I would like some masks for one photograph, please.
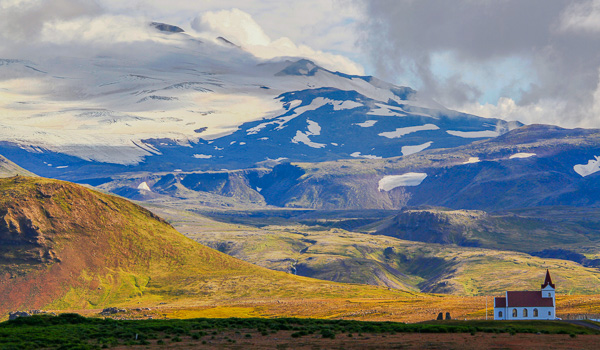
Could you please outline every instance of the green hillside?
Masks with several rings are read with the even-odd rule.
[[[423,292],[441,293],[466,296],[473,295],[491,295],[501,293],[507,290],[536,289],[543,280],[546,267],[550,269],[561,294],[600,294],[600,271],[595,268],[589,268],[572,261],[537,257],[524,253],[501,248],[463,247],[457,245],[409,241],[381,235],[370,235],[317,225],[309,226],[271,216],[262,219],[262,223],[277,222],[269,226],[255,227],[233,223],[217,222],[196,214],[169,209],[151,208],[162,216],[170,219],[178,230],[199,242],[246,261],[273,269],[326,280],[350,283],[362,283]],[[347,224],[344,219],[336,222],[330,217],[331,213],[325,212],[321,224]],[[543,247],[536,238],[521,237],[522,242],[532,241],[522,249],[529,249],[537,242]],[[261,219],[257,212],[253,219],[243,218],[239,221],[259,223]],[[304,213],[302,217],[310,217],[313,224],[317,213],[312,216]],[[559,235],[553,244],[559,244],[564,237]],[[515,235],[526,232],[527,227],[523,226]],[[219,219],[226,220],[228,216],[220,215]]]
[[[0,296],[0,317],[13,310],[41,308],[52,309],[82,309],[121,305],[135,305],[154,306],[164,302],[182,305],[195,305],[226,300],[270,300],[284,298],[383,297],[408,297],[407,293],[366,286],[337,284],[300,277],[255,266],[201,245],[181,235],[167,223],[148,211],[128,201],[91,190],[75,184],[52,180],[19,176],[0,180]]]

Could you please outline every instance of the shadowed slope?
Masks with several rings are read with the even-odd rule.
[[[34,174],[20,167],[11,161],[1,155],[0,156],[0,178],[10,177],[17,175],[32,176],[36,176]]]

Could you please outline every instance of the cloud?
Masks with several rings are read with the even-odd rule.
[[[240,2],[231,0],[194,2],[174,0],[166,4],[162,1],[150,0],[125,2],[109,0],[0,0],[0,55],[13,57],[19,52],[32,53],[34,44],[44,48],[50,45],[79,45],[95,51],[101,50],[110,45],[140,41],[161,40],[152,34],[146,23],[158,20],[181,26],[187,30],[191,27],[205,34],[222,35],[243,46],[245,50],[262,59],[271,59],[277,57],[305,57],[313,60],[329,69],[355,74],[365,74],[362,66],[344,55],[343,51],[352,47],[333,41],[334,37],[322,35],[332,29],[351,37],[351,32],[340,31],[356,13],[335,5],[336,1],[308,1],[301,4],[284,4],[273,0]],[[272,39],[251,14],[237,8],[222,10],[223,6],[230,6],[235,4],[241,5],[246,9],[257,13],[275,34],[290,33],[294,37],[282,36]],[[328,50],[312,48],[310,41]],[[299,23],[303,23],[302,28],[295,28]],[[290,26],[288,22],[294,22],[296,26]],[[192,17],[200,12],[198,18]],[[329,16],[328,21],[322,16]]]
[[[103,12],[102,8],[94,1],[78,0],[0,0],[0,38],[12,41],[23,41],[36,40],[45,23],[49,21],[56,21],[73,19],[82,16],[87,16],[98,15]]]
[[[600,32],[600,0],[595,0],[593,1],[577,2],[568,6],[562,14],[560,22],[560,30],[565,31],[578,31],[594,33]]]
[[[352,55],[359,52],[355,45],[354,24],[363,14],[350,0],[314,0],[292,1],[270,0],[205,0],[201,1],[175,0],[166,1],[162,0],[96,0],[101,4],[115,13],[140,14],[158,21],[169,22],[189,29],[189,22],[200,13],[215,12],[237,8],[251,16],[270,38],[288,37],[297,45],[306,45],[317,50],[341,52],[345,55]]]
[[[75,19],[63,21],[56,20],[44,23],[39,36],[41,42],[59,44],[80,43],[91,44],[102,44],[129,43],[139,41],[155,40],[157,36],[151,34],[151,29],[146,19],[140,18],[135,18],[119,15],[104,15],[96,17],[79,17]]]
[[[216,12],[208,12],[197,18],[192,22],[192,27],[198,31],[213,30],[238,43],[251,46],[266,46],[270,44],[271,40],[249,14],[235,8],[231,10],[224,10]]]
[[[265,33],[263,29],[249,14],[238,9],[233,9],[214,12],[206,12],[192,21],[192,28],[201,33],[209,31],[212,35],[222,36],[240,46],[257,57],[264,59],[270,59],[278,57],[303,57],[311,59],[326,68],[351,74],[364,74],[364,67],[344,56],[313,49],[306,45],[296,45],[290,38],[284,37],[273,40]]]
[[[538,123],[555,123],[566,126],[591,126],[600,127],[600,123],[595,106],[600,105],[596,91],[599,83],[600,53],[600,1],[581,1],[572,3],[559,0],[519,0],[485,1],[463,0],[452,1],[438,0],[382,0],[376,1],[356,0],[366,14],[362,23],[361,45],[379,76],[395,78],[396,82],[412,86],[451,108]]]

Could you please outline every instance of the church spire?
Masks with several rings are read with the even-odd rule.
[[[542,290],[543,289],[547,286],[549,285],[550,286],[554,289],[555,289],[555,285],[552,282],[552,280],[548,268],[547,270],[545,279],[544,284],[541,285]]]

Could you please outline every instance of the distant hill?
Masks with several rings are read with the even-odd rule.
[[[520,251],[525,252],[534,252],[546,249],[568,249],[593,254],[597,253],[594,248],[600,241],[600,208],[559,207],[543,207],[490,213],[477,210],[455,210],[439,207],[410,207],[402,210],[396,215],[371,225],[366,229],[374,234],[390,236],[406,240],[474,247]],[[546,256],[557,258],[559,256]]]
[[[155,305],[161,302],[192,300],[196,303],[211,301],[246,298],[270,300],[274,297],[310,297],[372,295],[402,295],[395,292],[365,286],[336,284],[304,278],[255,266],[201,245],[181,235],[167,223],[150,212],[126,200],[96,192],[78,185],[54,180],[18,176],[0,180],[0,296],[0,317],[13,310],[38,308],[71,309],[99,308],[111,305],[134,304]]]
[[[366,227],[356,227],[357,233],[338,228],[367,222],[376,216],[377,212],[324,211],[290,210],[277,213],[273,211],[253,211],[222,214],[206,212],[222,222],[215,222],[201,216],[169,209],[152,208],[171,221],[178,230],[197,241],[236,257],[255,264],[308,277],[339,282],[362,283],[425,292],[466,296],[477,295],[497,295],[507,290],[536,289],[544,277],[545,269],[549,268],[556,283],[560,285],[560,293],[583,294],[596,294],[600,292],[600,270],[580,265],[596,262],[598,235],[576,231],[587,224],[581,220],[587,215],[598,217],[592,210],[577,215],[577,208],[563,208],[563,218],[559,208],[554,208],[546,218],[532,211],[499,215],[480,212],[456,211],[440,208],[411,209],[378,223],[372,223],[366,226],[380,226],[409,218],[407,225],[413,230],[408,232],[414,237],[403,237],[406,227],[401,227],[394,237],[364,234]],[[471,241],[471,247],[459,246],[465,241]],[[587,222],[593,226],[595,218]],[[478,243],[483,247],[474,247],[474,242]],[[455,238],[453,243],[444,238]],[[470,231],[478,227],[482,231]],[[437,215],[437,220],[429,219]]]
[[[14,163],[4,157],[0,154],[0,178],[10,177],[15,175],[30,176],[34,176],[36,175],[20,167]]]

